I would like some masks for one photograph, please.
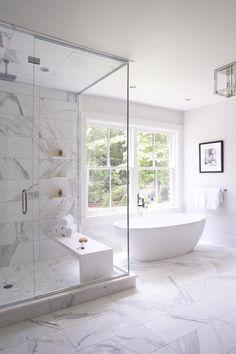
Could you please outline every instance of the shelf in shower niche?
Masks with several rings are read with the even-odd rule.
[[[62,199],[67,197],[64,195],[62,196],[51,196],[50,199]]]
[[[69,157],[61,156],[51,156],[51,159],[56,160],[66,160],[71,159]]]

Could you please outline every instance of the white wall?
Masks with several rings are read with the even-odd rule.
[[[235,156],[236,150],[236,99],[226,99],[225,102],[190,111],[184,113],[184,151],[185,197],[185,201],[186,211],[199,211],[194,208],[194,194],[198,187],[211,186],[219,186],[228,189],[225,195],[225,201],[223,206],[217,211],[201,211],[205,213],[207,217],[207,229],[216,233],[221,233],[236,236],[236,160]],[[220,140],[224,140],[224,159],[225,173],[199,173],[198,151],[199,147],[199,143],[209,141]]]
[[[132,102],[130,102],[130,117],[137,119],[145,119],[157,122],[172,124],[182,124],[182,112],[180,111],[154,106]],[[126,112],[126,102],[121,100],[89,95],[82,95],[80,101],[80,111],[90,111],[100,113],[110,114],[120,116],[124,115]]]

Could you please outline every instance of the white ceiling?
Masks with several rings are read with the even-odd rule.
[[[108,52],[135,60],[135,64],[131,64],[131,83],[138,87],[130,93],[132,100],[149,104],[168,107],[183,110],[199,107],[224,100],[223,98],[213,95],[213,70],[217,67],[236,60],[235,26],[236,0],[85,0],[39,0],[0,0],[0,19],[21,26],[40,32],[49,34],[99,50]],[[103,93],[112,96],[119,97],[116,87],[109,83],[102,89]],[[185,102],[185,97],[191,97],[191,102]]]
[[[7,67],[8,74],[16,75],[16,82],[21,82],[26,83],[75,92],[81,92],[123,64],[121,61],[108,58],[91,53],[48,41],[43,39],[37,38],[30,34],[20,31],[8,26],[0,25],[0,72],[5,73],[5,66],[4,59],[9,59],[8,69]],[[28,63],[28,57],[33,56],[40,58],[40,65],[32,65]],[[41,71],[41,69],[46,69],[49,71]]]

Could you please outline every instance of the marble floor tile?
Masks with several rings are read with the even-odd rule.
[[[65,328],[79,324],[81,324],[92,319],[94,319],[105,313],[117,308],[119,306],[107,297],[104,297],[99,299],[87,302],[80,305],[75,306],[71,307],[52,313],[53,322],[57,323],[61,328]]]
[[[4,354],[52,354],[76,353],[85,354],[93,353],[132,354],[236,354],[236,250],[208,245],[198,245],[196,250],[185,255],[166,260],[154,262],[136,262],[133,258],[132,265],[138,274],[137,288],[124,291],[96,300],[39,317],[0,329],[0,352]],[[76,272],[73,261],[68,257],[63,257],[57,260],[53,259],[24,266],[5,267],[0,270],[0,282],[10,280],[15,282],[15,291],[7,292],[0,288],[0,303],[18,296],[34,295],[30,291],[32,286],[33,270],[35,269],[38,291],[53,289],[73,283]]]
[[[66,328],[63,330],[76,349],[80,349],[87,346],[98,343],[104,339],[111,337],[121,332],[135,327],[141,324],[136,319],[126,314],[122,310],[117,309],[117,310],[108,311],[96,318],[78,325],[71,327]]]
[[[207,312],[216,318],[236,309],[236,297],[234,293],[228,289],[220,292],[210,297],[209,297],[204,301],[198,302],[197,305],[199,308]]]
[[[196,329],[207,324],[211,320],[211,316],[205,312],[197,308],[196,305],[190,305],[180,310],[167,315],[161,317],[152,321],[145,323],[145,326],[155,334],[159,336],[162,340],[168,344],[175,340]]]
[[[119,306],[122,310],[130,314],[136,318],[141,322],[144,323],[151,320],[166,314],[170,313],[175,310],[182,307],[182,306],[186,306],[193,303],[192,299],[185,291],[181,289],[177,289],[166,294],[157,295],[157,296],[146,299],[130,300],[127,299],[125,304]]]
[[[75,349],[71,344],[66,336],[62,332],[58,332],[54,336],[48,335],[42,336],[28,341],[19,345],[9,348],[0,352],[3,354],[59,354],[74,354],[79,353]]]
[[[16,345],[23,343],[27,341],[43,335],[50,334],[54,333],[59,330],[58,326],[55,324],[53,325],[49,323],[52,322],[52,317],[49,313],[49,315],[42,316],[36,319],[29,320],[20,322],[19,323],[2,328],[0,328],[0,351],[10,347]]]
[[[152,353],[166,345],[162,340],[157,337],[143,326],[139,326],[131,330],[123,332],[120,334],[112,337],[96,344],[79,350],[79,354],[104,354],[109,353],[132,354],[147,354]]]
[[[209,324],[198,329],[182,337],[170,344],[170,347],[175,350],[176,354],[207,354],[211,353],[218,354],[225,354],[232,353],[232,351],[236,349],[235,324],[233,327],[230,322],[225,319],[217,319]]]
[[[154,351],[152,354],[178,354],[169,346],[167,346],[159,350]],[[195,354],[193,353],[188,353],[191,354]]]

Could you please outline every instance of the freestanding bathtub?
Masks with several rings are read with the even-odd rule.
[[[180,213],[151,213],[143,216],[134,217],[130,219],[130,255],[134,257],[135,259],[143,261],[152,261],[181,255],[194,249],[200,238],[205,225],[205,216],[196,214]],[[120,220],[113,224],[120,235],[123,233],[127,227],[127,220]]]

